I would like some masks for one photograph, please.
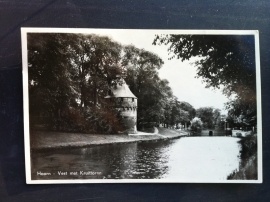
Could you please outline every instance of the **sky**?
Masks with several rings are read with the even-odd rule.
[[[210,88],[205,88],[205,84],[202,83],[202,79],[195,78],[196,72],[196,67],[191,63],[196,60],[191,61],[187,61],[181,62],[181,59],[176,59],[168,60],[169,56],[168,55],[167,47],[164,45],[159,46],[151,45],[154,39],[156,34],[160,33],[160,30],[103,30],[97,29],[92,31],[92,33],[109,36],[113,40],[125,45],[133,44],[136,48],[142,48],[146,50],[157,54],[164,62],[163,66],[159,71],[159,75],[161,79],[166,79],[169,81],[169,85],[172,89],[173,93],[178,99],[180,101],[185,101],[189,103],[196,109],[203,107],[212,107],[217,108],[222,110],[222,113],[226,113],[224,106],[225,102],[230,101],[225,97],[220,90],[214,90]]]

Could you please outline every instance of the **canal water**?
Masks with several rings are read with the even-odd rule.
[[[114,144],[81,148],[70,148],[45,151],[34,151],[31,155],[31,171],[33,180],[58,179],[159,179],[163,178],[168,179],[175,179],[176,176],[180,181],[185,180],[189,181],[190,178],[199,179],[221,179],[225,180],[228,175],[234,170],[238,168],[239,162],[238,156],[239,152],[238,144],[236,138],[226,137],[190,137],[172,140],[119,144]]]

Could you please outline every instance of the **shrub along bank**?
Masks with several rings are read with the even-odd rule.
[[[257,134],[252,134],[242,138],[239,142],[241,145],[240,157],[241,159],[239,169],[238,171],[234,171],[233,173],[229,175],[227,179],[236,180],[254,180],[258,179],[258,173],[257,168],[258,170],[257,159]]]

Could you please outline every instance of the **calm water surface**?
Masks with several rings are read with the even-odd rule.
[[[32,179],[123,179],[158,179],[164,177],[169,171],[168,163],[171,149],[180,139],[174,140],[136,143],[120,144],[97,146],[82,148],[67,149],[33,152],[31,165],[32,167]]]
[[[239,167],[239,152],[240,146],[238,142],[238,138],[228,137],[188,137],[174,140],[134,143],[108,145],[87,147],[83,148],[66,149],[35,152],[32,153],[32,179],[126,179],[159,179],[161,178],[174,180],[178,179],[184,181],[212,181],[226,180],[228,175]]]

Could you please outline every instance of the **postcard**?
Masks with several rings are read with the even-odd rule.
[[[262,183],[262,129],[261,106],[261,88],[259,46],[259,32],[255,30],[187,30],[107,29],[49,28],[21,28],[22,45],[24,114],[26,180],[28,184],[81,183],[256,183]]]

